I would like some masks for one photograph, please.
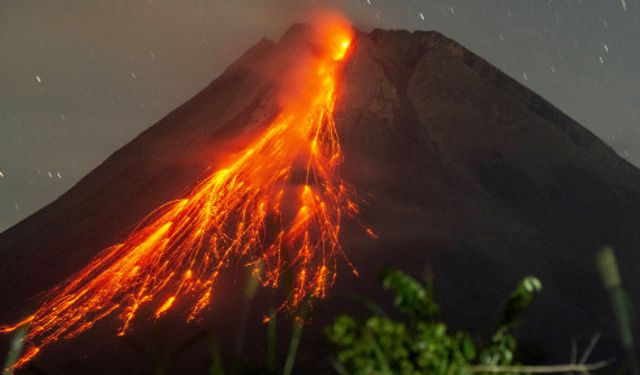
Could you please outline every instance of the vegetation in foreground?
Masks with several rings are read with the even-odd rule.
[[[513,374],[540,372],[587,372],[603,367],[606,363],[587,364],[583,362],[567,365],[539,367],[522,365],[516,361],[517,340],[509,332],[518,322],[523,312],[542,288],[540,281],[534,277],[526,277],[519,283],[503,307],[497,330],[486,345],[482,346],[472,339],[468,332],[449,332],[446,324],[439,320],[439,308],[433,300],[431,282],[424,286],[412,277],[399,271],[388,271],[383,278],[383,286],[395,293],[395,307],[407,319],[397,320],[388,317],[379,309],[367,319],[359,320],[349,316],[340,316],[326,331],[329,339],[338,349],[335,367],[339,374],[368,375],[372,374],[389,375],[395,374],[410,375],[426,374],[441,375],[455,375],[500,373]]]
[[[325,331],[328,341],[335,349],[335,355],[331,360],[331,366],[339,375],[418,375],[422,374],[443,375],[565,373],[586,374],[606,367],[606,373],[640,375],[636,361],[632,330],[631,303],[622,286],[614,254],[611,249],[605,248],[599,254],[598,263],[605,285],[610,292],[614,312],[618,320],[619,332],[625,355],[614,367],[608,362],[588,363],[588,359],[597,341],[596,336],[576,362],[551,366],[534,366],[520,364],[517,359],[517,340],[511,333],[512,328],[519,322],[525,310],[542,289],[541,281],[531,276],[525,277],[516,287],[504,305],[496,332],[487,340],[474,340],[469,332],[451,332],[440,318],[439,309],[433,298],[433,284],[429,281],[424,285],[412,277],[398,270],[390,270],[383,275],[382,286],[395,294],[394,305],[401,318],[393,319],[372,301],[364,300],[372,312],[369,317],[362,319],[346,315],[339,316]],[[277,363],[275,318],[267,326],[267,362],[259,373],[289,375],[295,372],[295,361],[303,326],[300,319],[294,319],[293,331],[288,352],[281,371]],[[215,375],[246,373],[239,361],[245,331],[241,328],[235,350],[235,358],[222,358],[215,337],[209,337],[212,360],[208,374]],[[15,337],[2,370],[3,375],[13,374],[13,365],[18,357],[26,330],[20,330]],[[245,291],[246,311],[257,292],[252,278]],[[156,361],[155,374],[166,374],[163,361]],[[299,315],[304,317],[305,311],[301,311]]]

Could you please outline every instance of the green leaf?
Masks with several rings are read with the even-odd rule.
[[[464,356],[466,360],[470,362],[471,361],[475,359],[476,355],[476,351],[475,346],[472,341],[468,337],[464,336],[462,340],[462,347]]]
[[[512,328],[518,321],[524,311],[530,304],[533,300],[534,294],[542,290],[542,285],[539,279],[532,276],[527,276],[520,282],[503,307],[500,323],[500,329],[505,330]]]
[[[386,272],[383,277],[383,284],[384,288],[393,290],[396,294],[394,302],[395,306],[401,311],[407,313],[417,320],[422,321],[431,321],[438,315],[439,309],[437,305],[433,302],[431,292],[426,289],[416,280],[412,277],[400,271],[394,270]]]

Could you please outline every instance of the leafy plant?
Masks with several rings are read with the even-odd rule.
[[[431,283],[424,286],[414,278],[399,271],[389,271],[383,277],[383,287],[395,293],[394,305],[405,316],[405,320],[396,320],[376,314],[364,320],[344,315],[337,318],[333,324],[326,328],[326,333],[329,340],[337,349],[337,371],[347,374],[407,374],[461,375],[475,373],[509,373],[510,367],[517,367],[514,354],[517,347],[516,339],[508,332],[517,322],[524,311],[541,289],[541,282],[536,277],[526,277],[518,285],[504,306],[497,331],[485,347],[480,347],[467,332],[449,332],[447,325],[438,319],[439,309],[433,298]],[[494,371],[496,366],[508,370],[504,371]],[[512,373],[522,373],[516,369]]]

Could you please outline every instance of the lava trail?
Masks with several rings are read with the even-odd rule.
[[[348,52],[353,36],[351,29],[344,23],[334,23],[320,27],[319,49],[305,67],[304,92],[285,103],[276,118],[228,165],[203,179],[185,198],[167,203],[150,214],[124,242],[101,251],[86,267],[53,290],[34,314],[12,326],[0,327],[1,332],[10,332],[25,324],[30,324],[25,340],[26,350],[16,366],[22,366],[50,344],[85,332],[101,319],[118,313],[122,322],[117,334],[124,335],[143,306],[149,304],[154,310],[156,319],[166,313],[183,297],[189,309],[186,321],[194,319],[211,303],[219,273],[233,260],[241,260],[248,266],[262,269],[260,280],[265,286],[277,287],[284,271],[292,273],[294,281],[287,304],[294,307],[309,297],[323,297],[336,276],[336,257],[344,256],[339,240],[342,217],[358,213],[351,190],[336,173],[343,157],[333,116],[339,70]]]

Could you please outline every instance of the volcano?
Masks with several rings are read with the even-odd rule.
[[[452,326],[482,333],[492,332],[501,302],[522,276],[537,275],[545,288],[517,332],[530,362],[567,362],[573,339],[583,343],[599,332],[604,335],[593,359],[607,358],[620,353],[612,310],[595,265],[595,253],[602,245],[613,245],[620,262],[622,278],[634,302],[640,297],[640,277],[634,272],[640,265],[640,172],[584,128],[543,99],[457,43],[437,33],[375,30],[369,33],[355,31],[337,81],[333,117],[343,156],[337,174],[358,193],[359,214],[352,220],[344,219],[339,241],[350,262],[338,260],[336,283],[312,309],[300,349],[299,366],[308,372],[327,370],[321,328],[341,313],[362,314],[366,309],[351,298],[354,293],[384,300],[387,295],[377,295],[380,271],[393,266],[418,276],[426,271],[434,276],[437,298]],[[264,39],[251,48],[210,85],[111,156],[59,199],[0,235],[0,322],[16,322],[34,312],[42,302],[42,293],[82,270],[101,250],[122,242],[158,207],[184,197],[226,162],[224,156],[241,152],[266,123],[274,121],[296,88],[282,78],[294,75],[301,59],[319,54],[312,26],[296,24],[277,42]],[[47,373],[149,373],[160,359],[175,373],[204,373],[209,360],[210,337],[215,337],[223,352],[231,350],[240,325],[245,278],[240,276],[247,263],[231,263],[217,282],[211,304],[199,321],[185,323],[179,312],[191,307],[171,297],[155,312],[163,317],[157,321],[140,320],[124,337],[116,336],[120,322],[107,316],[90,330],[68,341],[55,342],[28,365]],[[264,361],[265,328],[262,319],[278,292],[260,290],[247,318],[246,361]],[[4,335],[1,349],[5,349],[9,339]],[[376,236],[366,236],[367,228],[372,228]],[[353,277],[350,264],[361,276]],[[291,180],[305,180],[293,174]]]

